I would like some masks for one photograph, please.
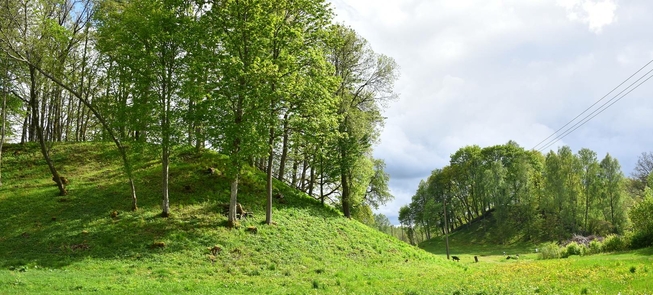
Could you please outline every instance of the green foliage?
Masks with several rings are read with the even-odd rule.
[[[587,254],[597,254],[601,253],[603,248],[603,244],[599,241],[597,240],[594,240],[590,241],[587,251]]]
[[[610,235],[609,235],[604,239],[602,247],[602,252],[613,252],[626,250],[628,246],[628,244],[624,237],[619,235],[614,234]]]
[[[584,255],[586,251],[586,247],[575,242],[572,242],[566,245],[560,256],[564,258],[574,255]]]
[[[539,259],[555,259],[563,257],[563,250],[559,247],[557,243],[553,242],[549,242],[549,243],[542,244],[539,248]]]
[[[561,147],[557,152],[551,151],[545,156],[535,151],[527,151],[511,141],[505,144],[487,147],[469,146],[461,148],[452,155],[448,166],[434,170],[427,180],[419,184],[410,205],[413,221],[429,231],[436,233],[444,227],[443,204],[446,199],[448,220],[451,231],[491,217],[494,225],[486,230],[490,231],[495,243],[507,243],[512,240],[524,238],[534,242],[566,239],[576,233],[605,235],[615,233],[622,233],[627,226],[626,209],[630,200],[625,190],[624,177],[617,160],[607,155],[600,163],[592,150],[582,149],[575,155],[569,147]]]
[[[653,245],[653,218],[650,217],[653,216],[653,190],[649,187],[646,186],[643,199],[632,207],[629,213],[629,216],[633,226],[634,234],[631,241],[633,247],[640,248]]]

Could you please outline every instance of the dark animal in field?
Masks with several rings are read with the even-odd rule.
[[[114,210],[114,211],[111,212],[110,215],[112,218],[116,218],[118,216],[118,212]]]
[[[69,180],[65,177],[61,176],[59,178],[62,184],[65,185],[69,184]],[[53,175],[52,179],[55,183],[57,182],[55,177]]]
[[[460,261],[460,258],[456,256],[451,256],[451,259],[454,261]]]
[[[474,256],[475,263],[478,263],[478,257],[476,256]]]
[[[516,260],[519,259],[519,255],[515,255],[517,256],[507,256],[506,260],[507,259],[508,260],[512,259]]]

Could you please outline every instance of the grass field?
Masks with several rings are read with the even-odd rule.
[[[653,249],[552,260],[537,260],[531,245],[524,243],[505,246],[489,245],[471,231],[454,234],[451,241],[452,253],[462,258],[460,262],[447,261],[441,241],[435,240],[422,244],[423,250],[392,238],[355,221],[346,219],[334,209],[322,206],[318,202],[279,183],[274,186],[286,196],[285,204],[275,204],[273,219],[277,225],[264,225],[264,174],[248,169],[239,190],[239,200],[245,208],[254,212],[254,217],[243,220],[238,228],[228,229],[219,205],[228,201],[229,183],[220,174],[210,175],[202,172],[208,167],[224,168],[225,157],[209,152],[197,154],[189,150],[175,150],[171,171],[171,218],[160,218],[160,167],[156,162],[157,151],[147,147],[132,146],[140,211],[130,212],[129,186],[120,166],[117,153],[108,143],[55,144],[51,152],[60,173],[71,180],[68,196],[60,197],[36,146],[5,145],[2,175],[4,186],[0,187],[0,294],[322,294],[653,294]],[[520,254],[520,260],[508,260],[501,254]],[[473,263],[473,255],[479,256],[480,263]],[[256,232],[249,231],[248,227],[257,227]],[[217,246],[221,251],[210,251]]]

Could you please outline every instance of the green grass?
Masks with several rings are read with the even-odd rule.
[[[536,260],[535,254],[526,254],[533,245],[492,246],[483,241],[469,242],[476,236],[472,230],[452,235],[452,253],[461,257],[461,262],[447,261],[438,242],[423,243],[425,251],[378,232],[356,221],[343,218],[340,213],[280,183],[275,183],[275,188],[285,194],[286,204],[275,204],[273,219],[277,225],[264,225],[265,179],[263,174],[249,169],[244,173],[238,199],[246,209],[254,212],[254,217],[243,220],[238,228],[228,229],[219,205],[228,201],[230,184],[223,176],[202,173],[208,167],[225,168],[225,157],[210,152],[196,153],[183,148],[174,152],[171,170],[171,218],[160,218],[160,171],[156,149],[146,146],[132,146],[140,211],[130,212],[129,186],[121,168],[118,154],[110,143],[54,144],[52,154],[60,173],[71,180],[68,196],[60,197],[36,145],[5,145],[3,165],[3,185],[0,189],[0,294],[181,294],[564,294],[653,294],[653,262],[651,249],[617,254],[607,254],[552,260]],[[522,253],[519,260],[507,260],[500,254],[504,251],[514,254]],[[210,249],[217,245],[223,250],[214,254]],[[480,255],[480,263],[473,263],[473,255]],[[246,230],[251,226],[257,227],[256,234]],[[110,216],[114,210],[119,213],[116,218]]]

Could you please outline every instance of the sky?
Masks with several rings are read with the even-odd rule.
[[[400,98],[388,105],[384,114],[387,118],[379,144],[375,147],[374,156],[384,160],[390,177],[390,190],[396,199],[375,211],[384,214],[396,225],[399,207],[409,204],[420,180],[427,178],[432,170],[448,165],[450,155],[460,148],[469,145],[490,146],[515,141],[524,148],[531,149],[593,104],[653,59],[653,38],[649,29],[653,27],[653,1],[647,0],[396,0],[330,0],[338,21],[351,27],[369,42],[375,52],[393,57],[399,66],[400,76],[394,87]],[[600,161],[607,153],[619,160],[625,175],[630,175],[641,152],[653,151],[653,78],[630,93],[597,116],[544,151],[567,145],[575,152],[585,147],[597,152]],[[638,75],[597,105],[611,99],[639,76]],[[652,63],[639,74],[653,70]]]

